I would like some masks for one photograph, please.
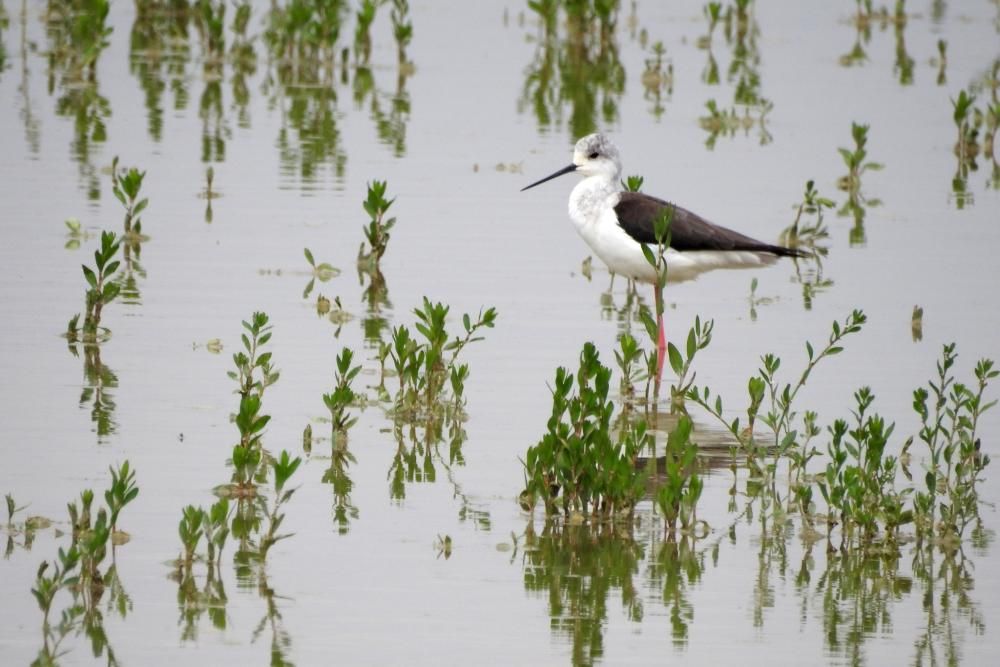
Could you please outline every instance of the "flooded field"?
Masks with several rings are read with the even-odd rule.
[[[9,513],[0,522],[0,663],[7,664],[588,664],[990,664],[999,649],[1000,587],[995,540],[1000,473],[990,463],[1000,431],[994,359],[1000,356],[1000,91],[1000,5],[996,0],[868,2],[414,2],[0,0],[0,264],[4,341],[0,364],[0,487]],[[600,130],[620,147],[625,176],[642,175],[641,188],[759,240],[802,248],[810,256],[666,285],[665,328],[673,348],[659,387],[651,376],[653,288],[612,276],[570,225],[566,203],[576,175],[519,192],[569,162],[576,139]],[[587,342],[582,398],[556,370],[577,374]]]

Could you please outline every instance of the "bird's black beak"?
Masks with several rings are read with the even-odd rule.
[[[577,170],[578,166],[574,164],[571,164],[542,179],[522,188],[522,192],[560,176]]]

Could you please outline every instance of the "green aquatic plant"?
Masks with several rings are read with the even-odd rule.
[[[204,56],[204,65],[206,73],[220,75],[225,52],[225,19],[226,3],[221,0],[197,0],[197,11],[194,23],[200,34]]]
[[[340,439],[333,442],[330,466],[324,471],[322,482],[331,485],[333,496],[333,519],[338,529],[338,533],[342,535],[348,532],[351,520],[357,519],[359,515],[359,509],[352,503],[351,495],[354,485],[349,473],[350,466],[356,463],[356,458],[349,450],[345,440]]]
[[[378,263],[386,251],[390,238],[390,233],[396,222],[396,217],[386,218],[386,214],[395,199],[386,199],[387,182],[376,180],[368,184],[367,197],[363,203],[363,207],[370,217],[370,222],[364,229],[365,236],[368,243],[368,248],[366,252],[364,242],[359,250],[358,259],[359,266],[366,266],[373,270],[378,267]]]
[[[68,218],[63,222],[67,229],[67,240],[64,247],[69,250],[75,250],[79,248],[82,242],[89,239],[90,235],[82,226],[81,222],[76,218]]]
[[[548,517],[561,516],[568,520],[590,514],[593,519],[605,521],[631,516],[635,506],[644,494],[648,470],[637,466],[638,457],[645,450],[653,451],[654,439],[642,420],[626,425],[620,438],[613,433],[612,422],[614,403],[608,399],[612,371],[601,364],[597,351],[592,343],[586,343],[581,352],[574,391],[574,376],[564,367],[557,368],[552,394],[553,405],[546,432],[536,445],[529,447],[523,460],[526,487],[522,495],[522,503],[529,507],[541,500]]]
[[[723,18],[724,34],[731,49],[731,62],[727,72],[727,79],[733,86],[733,104],[741,106],[771,110],[772,103],[761,96],[761,84],[759,40],[760,28],[756,18],[753,0],[733,0],[726,8]],[[761,115],[762,145],[770,141],[770,135],[763,131],[763,111]]]
[[[926,445],[929,458],[924,478],[925,488],[914,496],[914,509],[917,519],[918,536],[943,540],[947,544],[960,544],[970,524],[980,524],[978,484],[983,471],[990,462],[990,457],[981,451],[981,442],[977,430],[982,414],[994,407],[998,401],[986,401],[984,395],[989,383],[1000,374],[990,359],[979,359],[974,368],[975,384],[970,386],[956,381],[953,370],[957,356],[954,343],[944,346],[941,360],[937,364],[937,377],[927,383],[930,390],[922,387],[913,392],[913,407],[920,417],[922,425],[917,437]]]
[[[311,268],[312,274],[308,283],[303,293],[303,299],[308,298],[314,287],[316,280],[323,282],[327,282],[340,274],[340,270],[328,263],[324,262],[317,264],[314,259],[313,255],[309,248],[304,248],[304,255]]]
[[[135,481],[135,471],[130,469],[129,463],[126,459],[116,471],[113,467],[108,467],[112,477],[112,487],[105,492],[104,497],[110,512],[110,530],[115,531],[117,527],[117,520],[121,510],[138,496],[139,489]]]
[[[212,200],[222,195],[214,189],[214,169],[211,165],[206,168],[206,187],[198,195],[206,200],[206,206],[204,216],[205,222],[210,224],[213,220]]]
[[[721,15],[722,3],[715,1],[705,3],[703,7],[703,13],[708,23],[707,31],[706,35],[699,37],[697,43],[698,47],[702,49],[711,49],[714,32],[719,22]]]
[[[67,548],[59,547],[56,560],[41,562],[31,591],[42,613],[42,646],[34,664],[52,665],[66,652],[60,645],[70,635],[83,633],[88,637],[95,658],[106,654],[109,664],[117,664],[104,627],[100,603],[106,591],[110,591],[108,609],[116,609],[124,617],[131,605],[122,585],[114,561],[104,567],[105,560],[116,544],[122,540],[114,529],[112,517],[117,521],[118,512],[137,495],[138,490],[129,474],[129,464],[127,460],[116,470],[112,468],[113,485],[105,494],[108,507],[93,508],[94,492],[88,489],[81,493],[79,506],[75,501],[67,505],[71,524],[70,543]],[[58,624],[50,621],[59,592],[65,592],[72,596],[68,606],[62,610]],[[118,490],[123,479],[129,479],[134,493],[127,492],[121,497]]]
[[[17,507],[14,497],[8,492],[5,497],[8,518],[7,519],[7,527],[13,527],[13,518],[16,512],[24,510],[24,506],[20,507]]]
[[[946,72],[948,63],[947,56],[947,41],[943,39],[939,39],[937,42],[938,57],[935,64],[938,66],[938,72],[936,82],[938,86],[944,86],[947,82],[947,76]]]
[[[639,364],[645,353],[636,340],[630,333],[627,332],[618,337],[619,349],[615,351],[616,362],[621,373],[619,392],[623,410],[627,412],[631,411],[634,405],[636,397],[636,385],[643,379]]]
[[[392,0],[393,7],[391,11],[391,19],[393,27],[393,34],[397,47],[397,59],[400,66],[407,64],[406,49],[413,37],[413,26],[410,20],[408,0]]]
[[[95,343],[99,341],[99,332],[104,307],[113,301],[120,293],[120,286],[112,280],[121,263],[115,258],[121,244],[113,232],[104,231],[101,235],[101,245],[94,253],[95,263],[94,268],[82,264],[82,270],[88,286],[85,296],[84,322],[82,328],[78,328],[79,314],[75,315],[69,322],[67,328],[67,337],[72,343],[80,338],[86,343]]]
[[[265,389],[276,382],[280,375],[271,362],[271,352],[265,352],[261,349],[270,341],[272,334],[268,316],[262,312],[254,312],[249,322],[241,322],[245,332],[241,337],[244,350],[234,353],[233,360],[237,370],[227,372],[229,377],[237,381],[240,398],[239,410],[234,419],[240,434],[239,442],[233,446],[231,461],[233,467],[232,492],[252,495],[256,487],[266,476],[266,461],[261,440],[265,428],[271,417],[262,413],[262,400]]]
[[[126,169],[118,170],[118,156],[113,159],[111,172],[113,188],[113,193],[125,209],[124,228],[124,235],[127,239],[133,235],[142,238],[142,224],[140,215],[148,205],[148,198],[140,198],[140,192],[146,172],[133,167]]]
[[[914,343],[922,340],[923,336],[923,321],[924,309],[918,305],[915,304],[911,315],[911,337]]]
[[[316,79],[320,67],[332,65],[347,3],[340,0],[291,0],[283,6],[276,4],[270,7],[266,21],[267,27],[264,32],[264,40],[274,58],[278,60],[283,78],[298,77],[305,80]]]
[[[268,509],[267,502],[263,496],[258,496],[256,500],[262,504],[267,521],[267,530],[261,537],[259,544],[259,557],[264,562],[269,551],[278,541],[289,538],[293,534],[286,533],[282,534],[278,532],[285,516],[282,510],[284,506],[291,498],[296,489],[285,489],[286,485],[301,463],[301,457],[291,458],[288,452],[283,450],[279,456],[271,461],[273,472],[274,499]]]
[[[823,210],[834,208],[835,202],[828,198],[822,197],[816,189],[813,179],[806,182],[803,198],[797,206],[795,218],[791,225],[782,231],[779,237],[780,244],[789,247],[807,250],[814,258],[825,257],[828,253],[828,248],[819,244],[829,238],[829,233],[823,219]]]
[[[244,332],[240,337],[245,350],[233,354],[233,361],[237,371],[228,371],[227,375],[238,383],[237,391],[243,398],[253,394],[262,396],[266,388],[278,380],[280,374],[273,366],[270,352],[261,352],[261,348],[272,339],[272,326],[266,313],[255,311],[249,321],[241,321]]]
[[[913,511],[906,508],[906,500],[912,489],[897,490],[895,486],[899,458],[887,454],[886,449],[895,426],[888,423],[878,414],[867,414],[875,396],[867,386],[855,392],[854,428],[846,420],[838,419],[829,429],[831,440],[827,449],[830,459],[823,473],[818,476],[816,483],[828,507],[826,520],[828,544],[833,528],[839,524],[841,529],[841,552],[855,547],[869,548],[882,531],[889,546],[896,545],[899,527],[913,521]],[[803,482],[797,489],[802,516],[810,522],[811,486]]]
[[[699,118],[699,126],[708,133],[705,143],[706,148],[713,150],[720,136],[733,138],[738,131],[742,130],[745,136],[749,134],[750,130],[757,126],[761,145],[769,144],[772,138],[766,127],[767,114],[773,109],[773,104],[766,100],[762,100],[752,108],[748,106],[744,108],[742,114],[737,109],[735,105],[727,109],[721,107],[713,98],[706,102],[707,115]]]
[[[640,175],[630,175],[621,183],[624,190],[628,192],[640,192],[645,179]]]
[[[615,123],[619,115],[619,101],[624,92],[627,78],[620,54],[617,26],[618,1],[608,0],[565,2],[541,0],[528,3],[528,7],[541,18],[541,34],[526,36],[537,45],[534,54],[527,62],[518,111],[533,113],[540,129],[555,127],[565,123],[569,135],[580,137],[597,131],[598,127]]]
[[[952,179],[952,189],[957,207],[960,209],[973,200],[967,185],[969,171],[973,171],[977,168],[976,163],[976,158],[979,152],[978,138],[982,115],[975,106],[975,95],[962,90],[956,99],[951,100],[953,111],[952,117],[957,131],[957,139],[954,149],[956,157],[956,172]]]
[[[661,41],[657,41],[652,48],[652,57],[645,60],[645,68],[642,74],[641,80],[644,90],[644,99],[653,103],[651,113],[658,121],[666,111],[663,105],[663,96],[665,91],[668,101],[673,91],[674,73],[673,64],[666,56],[666,48]]]
[[[6,533],[6,542],[3,555],[6,560],[14,553],[16,546],[30,551],[37,530],[49,527],[52,522],[44,517],[30,516],[23,522],[15,523],[14,518],[16,514],[23,511],[27,506],[18,506],[12,494],[6,493],[5,498],[7,513],[7,522],[0,526],[0,532]],[[20,542],[14,540],[18,537],[22,538]]]
[[[182,510],[182,518],[178,527],[178,532],[183,548],[182,562],[188,567],[194,562],[196,550],[204,533],[203,528],[203,523],[205,519],[205,513],[202,509],[189,505]]]
[[[69,1],[49,3],[46,17],[50,27],[60,35],[60,46],[52,54],[53,59],[64,69],[70,81],[86,81],[92,83],[96,80],[96,65],[101,54],[110,44],[109,38],[114,28],[108,24],[110,5],[109,0],[69,0]]]
[[[860,192],[862,175],[868,171],[877,171],[883,168],[883,164],[867,160],[867,146],[869,126],[852,122],[852,136],[855,145],[853,150],[846,148],[838,148],[849,173],[838,180],[838,188],[853,194]]]
[[[241,399],[238,413],[235,420],[240,433],[240,440],[232,449],[231,461],[233,468],[233,486],[242,493],[253,493],[255,486],[254,481],[259,481],[265,470],[261,464],[265,461],[261,439],[263,430],[271,416],[261,414],[261,398],[257,395],[251,395]]]
[[[668,539],[674,540],[679,519],[681,534],[689,535],[693,533],[698,522],[696,509],[705,483],[697,472],[698,460],[698,446],[691,440],[692,424],[690,416],[682,415],[668,436],[664,454],[664,470],[662,478],[658,479],[653,501],[664,517],[664,529]]]
[[[483,340],[481,330],[495,326],[497,314],[493,307],[480,312],[474,322],[468,313],[462,315],[464,333],[451,337],[446,322],[451,306],[432,302],[425,297],[422,307],[414,310],[417,320],[414,327],[423,340],[414,337],[404,324],[394,328],[391,342],[381,342],[379,357],[383,360],[380,386],[385,387],[386,359],[391,361],[400,386],[393,400],[395,418],[411,421],[439,414],[450,406],[461,406],[463,401],[461,393],[469,374],[467,365],[458,363],[459,354],[469,344]],[[449,384],[454,394],[448,399],[445,390]]]
[[[355,15],[356,22],[354,40],[354,52],[356,61],[362,65],[367,65],[370,59],[372,44],[370,29],[376,17],[376,13],[381,0],[361,0],[360,6]]]
[[[207,611],[215,627],[223,631],[226,626],[226,596],[220,571],[221,559],[226,540],[230,533],[229,522],[231,514],[228,498],[220,498],[208,511],[192,506],[184,507],[178,529],[183,551],[176,561],[176,568],[170,577],[178,582],[177,596],[180,613],[185,622],[181,637],[182,641],[194,639],[197,633],[197,620]],[[195,580],[194,567],[196,562],[204,562],[206,576],[203,588],[199,589]],[[203,539],[206,547],[204,554],[198,552],[199,544]]]
[[[670,387],[671,410],[675,412],[685,410],[685,397],[693,385],[695,378],[693,370],[693,364],[698,352],[705,349],[711,343],[714,321],[710,320],[702,324],[700,316],[696,316],[694,325],[689,330],[683,354],[672,342],[667,344],[667,356],[671,368],[677,377],[677,382]]]
[[[768,446],[773,454],[772,473],[780,458],[791,454],[799,436],[797,422],[799,414],[795,404],[799,391],[805,386],[813,371],[820,362],[843,351],[842,343],[847,336],[860,332],[868,318],[862,311],[856,310],[842,322],[834,321],[827,344],[817,352],[811,343],[805,342],[807,363],[796,383],[782,382],[777,374],[782,362],[780,357],[767,353],[761,358],[762,366],[748,382],[748,406],[746,410],[746,422],[743,426],[739,417],[730,420],[725,416],[722,396],[713,395],[709,388],[692,385],[687,389],[686,398],[705,410],[721,423],[737,442],[740,450],[746,457],[751,476],[759,481],[764,479],[765,471],[759,459],[766,453]],[[806,437],[799,447],[797,475],[801,475],[810,456]],[[770,443],[766,446],[757,440],[754,430],[758,420],[771,431]],[[815,435],[814,414],[807,412],[804,417],[803,433]]]
[[[547,521],[538,533],[530,522],[524,532],[521,560],[523,587],[530,597],[545,605],[544,624],[572,654],[571,663],[579,665],[599,664],[605,652],[608,614],[618,607],[622,618],[638,627],[644,616],[644,606],[649,597],[643,586],[645,575],[642,566],[649,549],[640,535],[637,539],[627,527],[619,525],[571,525]],[[678,568],[651,571],[657,585],[664,580],[694,583],[694,576],[690,580],[678,574]]]
[[[323,399],[329,411],[332,425],[332,439],[335,447],[338,438],[344,436],[357,420],[346,411],[356,401],[357,396],[351,386],[354,380],[361,370],[361,365],[353,366],[353,352],[348,348],[344,348],[336,360],[335,386],[331,393],[323,395]]]

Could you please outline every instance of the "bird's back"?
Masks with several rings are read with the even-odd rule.
[[[759,241],[733,230],[710,222],[690,211],[661,199],[641,193],[622,192],[614,209],[620,226],[631,238],[640,243],[655,244],[656,240],[654,229],[655,221],[667,211],[672,213],[670,232],[670,247],[678,251],[745,251],[770,253],[777,256],[803,256],[800,251]]]

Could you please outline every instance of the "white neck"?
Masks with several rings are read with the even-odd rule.
[[[602,174],[596,174],[583,179],[574,187],[569,198],[569,216],[579,230],[590,224],[596,223],[605,207],[605,202],[609,197],[616,196],[621,189],[617,179],[610,179]]]

